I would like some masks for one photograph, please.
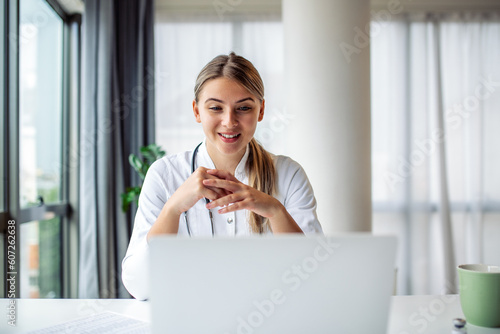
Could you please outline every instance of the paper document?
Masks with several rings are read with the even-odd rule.
[[[72,333],[103,334],[112,333],[135,334],[150,334],[150,327],[148,323],[143,321],[138,320],[113,312],[105,311],[105,312],[77,319],[73,320],[43,329],[29,332],[28,334],[41,334],[64,333]]]

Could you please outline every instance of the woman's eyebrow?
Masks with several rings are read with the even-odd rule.
[[[214,101],[216,102],[223,103],[223,101],[219,99],[213,98],[209,98],[204,102],[206,103],[210,101]]]
[[[248,100],[254,101],[254,99],[250,97],[249,97],[242,99],[238,101],[236,101],[236,103],[240,103]]]
[[[209,98],[204,102],[206,103],[210,101],[214,101],[219,103],[223,103],[225,102],[219,99],[213,98]],[[235,103],[239,103],[249,100],[254,101],[254,99],[250,97],[245,97],[247,98],[244,98],[235,102]]]

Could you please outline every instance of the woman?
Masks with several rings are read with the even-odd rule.
[[[202,125],[206,138],[195,150],[165,157],[155,162],[150,168],[143,185],[130,244],[122,264],[122,277],[124,285],[133,296],[139,299],[147,299],[147,266],[148,240],[155,235],[174,234],[194,236],[241,235],[268,233],[321,233],[322,229],[316,217],[316,203],[313,192],[306,175],[301,166],[288,157],[271,155],[253,138],[257,124],[263,119],[265,106],[263,81],[251,62],[232,53],[216,57],[203,68],[196,81],[194,92],[193,110],[196,121]]]

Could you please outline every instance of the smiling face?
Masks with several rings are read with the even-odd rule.
[[[220,77],[206,82],[203,87],[197,101],[193,101],[193,110],[197,122],[201,123],[206,137],[207,151],[218,168],[221,165],[232,165],[236,166],[241,159],[245,152],[247,145],[253,137],[256,129],[257,123],[263,119],[264,111],[264,101],[261,101],[236,81],[224,77]]]

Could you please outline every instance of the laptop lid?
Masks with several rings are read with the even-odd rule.
[[[333,237],[317,236],[283,236],[240,238],[193,239],[165,236],[155,238],[150,241],[150,287],[153,333],[207,333],[230,334],[271,333],[386,333],[390,302],[393,287],[396,247],[396,238],[362,234]]]

